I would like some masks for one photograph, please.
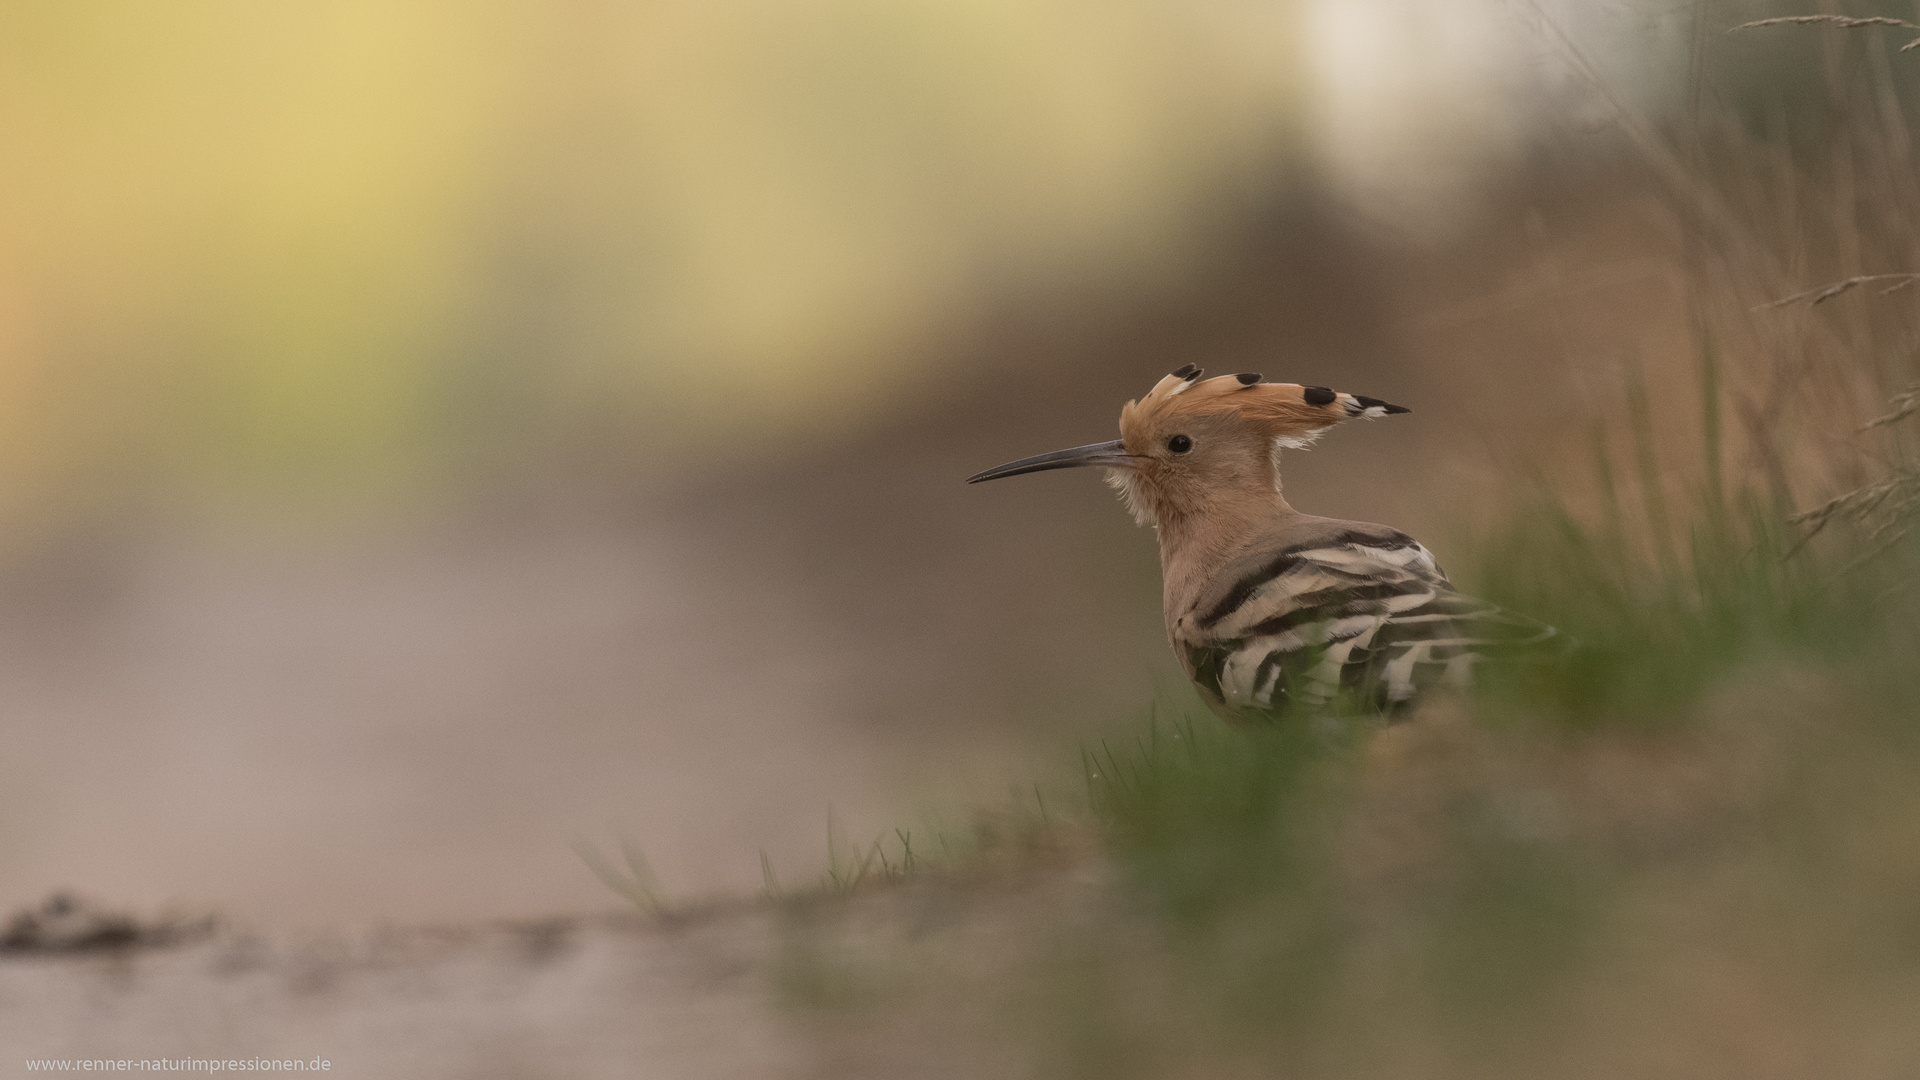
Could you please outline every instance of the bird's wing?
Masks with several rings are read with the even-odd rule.
[[[1190,672],[1201,687],[1230,710],[1277,711],[1292,703],[1321,704],[1345,690],[1386,707],[1406,701],[1428,686],[1443,683],[1466,685],[1477,662],[1528,655],[1558,636],[1553,628],[1455,591],[1424,546],[1392,530],[1339,533],[1275,551],[1238,576],[1214,602],[1198,610],[1180,635]]]

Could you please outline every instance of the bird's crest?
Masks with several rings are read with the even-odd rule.
[[[1309,444],[1326,428],[1351,418],[1372,418],[1411,410],[1373,398],[1334,391],[1325,387],[1265,382],[1260,374],[1247,373],[1203,379],[1204,372],[1190,363],[1161,379],[1144,398],[1126,403],[1119,421],[1123,440],[1130,447],[1170,423],[1188,419],[1236,417],[1250,423],[1280,446],[1301,447]]]

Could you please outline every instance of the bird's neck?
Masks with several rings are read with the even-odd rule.
[[[1170,594],[1202,577],[1225,562],[1258,537],[1269,532],[1289,518],[1301,516],[1274,487],[1262,492],[1248,492],[1214,500],[1189,508],[1164,508],[1158,516],[1157,525],[1163,573]]]

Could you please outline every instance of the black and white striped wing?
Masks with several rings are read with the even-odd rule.
[[[1349,534],[1278,552],[1236,582],[1218,602],[1198,616],[1185,651],[1196,683],[1232,711],[1277,712],[1294,703],[1323,704],[1345,690],[1385,708],[1407,701],[1429,685],[1468,685],[1476,663],[1532,655],[1557,634],[1553,628],[1454,591],[1426,548],[1402,534]]]

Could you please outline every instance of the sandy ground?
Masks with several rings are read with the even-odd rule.
[[[1074,716],[1129,718],[1165,664],[1150,593],[1133,620],[1107,619],[1063,648],[1021,650],[1073,620],[1029,621],[1016,638],[992,631],[998,601],[967,605],[968,571],[930,585],[820,603],[831,582],[806,585],[779,541],[805,526],[791,519],[746,541],[726,538],[726,524],[542,517],[473,534],[444,529],[362,543],[134,547],[66,571],[99,597],[6,605],[0,620],[0,714],[6,717],[8,752],[0,758],[0,902],[9,911],[64,888],[143,912],[173,905],[286,928],[543,916],[619,903],[572,849],[581,839],[610,850],[623,837],[643,848],[668,896],[680,901],[760,889],[762,851],[789,886],[824,872],[829,808],[846,839],[924,825],[926,812],[1000,797],[1050,745],[1067,761]],[[1023,709],[1004,707],[1023,685],[1045,684],[1050,661],[1087,674],[1057,681]],[[1149,540],[1110,520],[1114,535],[1141,543],[1122,558],[1150,559]],[[1140,672],[1104,689],[1094,680],[1133,657]],[[1077,712],[1037,716],[1039,708],[1078,696]],[[790,546],[833,548],[832,538],[812,536]],[[1008,593],[1007,581],[973,591]]]
[[[636,916],[390,931],[355,938],[273,939],[227,931],[188,945],[68,956],[10,958],[0,963],[0,1076],[24,1075],[28,1058],[150,1059],[213,1058],[326,1059],[332,1074],[346,1077],[491,1078],[657,1076],[754,1078],[792,1076],[809,1055],[800,1033],[779,1014],[768,975],[773,915],[769,910],[744,910],[665,924]]]
[[[957,1077],[1007,1074],[993,1039],[979,1038],[980,1023],[1003,1023],[994,1003],[929,992],[910,965],[937,956],[943,970],[966,971],[1017,957],[1041,926],[1098,911],[1096,872],[1057,868],[970,882],[926,881],[844,897],[740,901],[659,915],[609,915],[296,935],[219,926],[170,944],[45,953],[0,952],[0,1076],[27,1075],[31,1059],[135,1060],[228,1059],[326,1060],[333,1076],[463,1080],[628,1077],[718,1078]],[[891,1027],[884,1038],[859,1020],[878,994],[914,1004],[924,1024]]]

